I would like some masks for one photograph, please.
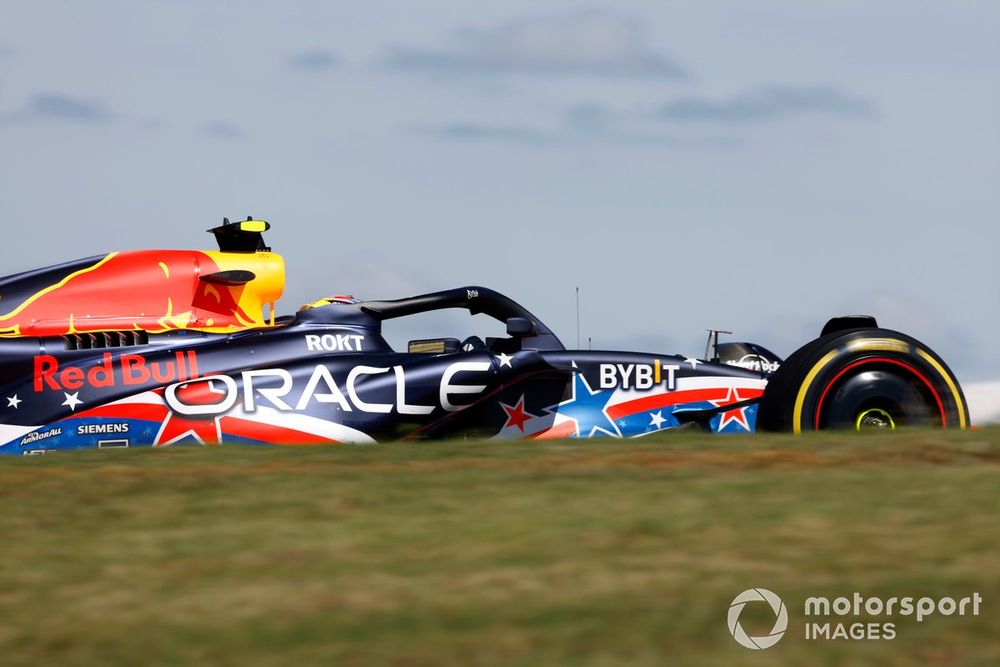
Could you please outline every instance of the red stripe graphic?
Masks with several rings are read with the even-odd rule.
[[[644,411],[649,411],[685,403],[715,402],[722,406],[721,402],[726,400],[731,387],[716,387],[712,388],[684,390],[642,397],[607,407],[608,416],[614,420]],[[742,400],[757,398],[763,394],[763,388],[741,388],[737,389]]]

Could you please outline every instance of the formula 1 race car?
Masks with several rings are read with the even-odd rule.
[[[329,297],[304,306],[294,315],[275,318],[274,305],[284,288],[284,260],[263,244],[267,222],[250,219],[213,228],[220,251],[151,250],[118,252],[0,278],[0,453],[20,455],[73,449],[229,443],[280,444],[363,443],[402,438],[492,437],[496,438],[633,437],[670,429],[690,428],[722,433],[768,430],[800,432],[830,428],[871,429],[918,425],[966,428],[968,409],[956,378],[936,353],[909,336],[878,328],[873,317],[843,317],[830,320],[821,335],[783,361],[759,344],[711,341],[704,357],[567,349],[543,322],[515,301],[484,287],[470,286],[396,300],[362,301],[346,296]],[[385,321],[441,309],[462,309],[498,320],[507,335],[429,338],[410,341],[405,352],[392,349],[382,334]]]

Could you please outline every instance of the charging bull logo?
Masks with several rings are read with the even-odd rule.
[[[283,288],[284,267],[280,257],[270,253],[244,254],[192,251],[135,251],[110,254],[91,266],[72,273],[55,284],[42,287],[13,310],[0,316],[0,336],[40,336],[115,330],[143,330],[153,333],[186,328],[214,331],[227,331],[263,324],[263,306],[277,300]],[[252,284],[227,284],[205,280],[216,272],[251,267]]]

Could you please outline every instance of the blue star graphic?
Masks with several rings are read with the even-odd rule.
[[[597,431],[613,437],[621,437],[621,433],[615,422],[608,417],[605,408],[614,390],[592,390],[583,374],[577,372],[574,377],[571,399],[545,409],[547,412],[556,413],[574,420],[577,425],[576,437],[592,437]]]

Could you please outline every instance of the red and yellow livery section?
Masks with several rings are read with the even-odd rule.
[[[180,329],[224,333],[273,324],[274,303],[283,293],[285,271],[283,257],[273,252],[232,252],[177,250],[140,250],[109,253],[90,264],[76,265],[62,276],[50,272],[15,275],[0,285],[0,337],[47,336],[105,331],[136,330],[157,333]],[[4,299],[5,295],[16,295],[20,298]],[[265,318],[265,305],[269,308],[270,316]]]

